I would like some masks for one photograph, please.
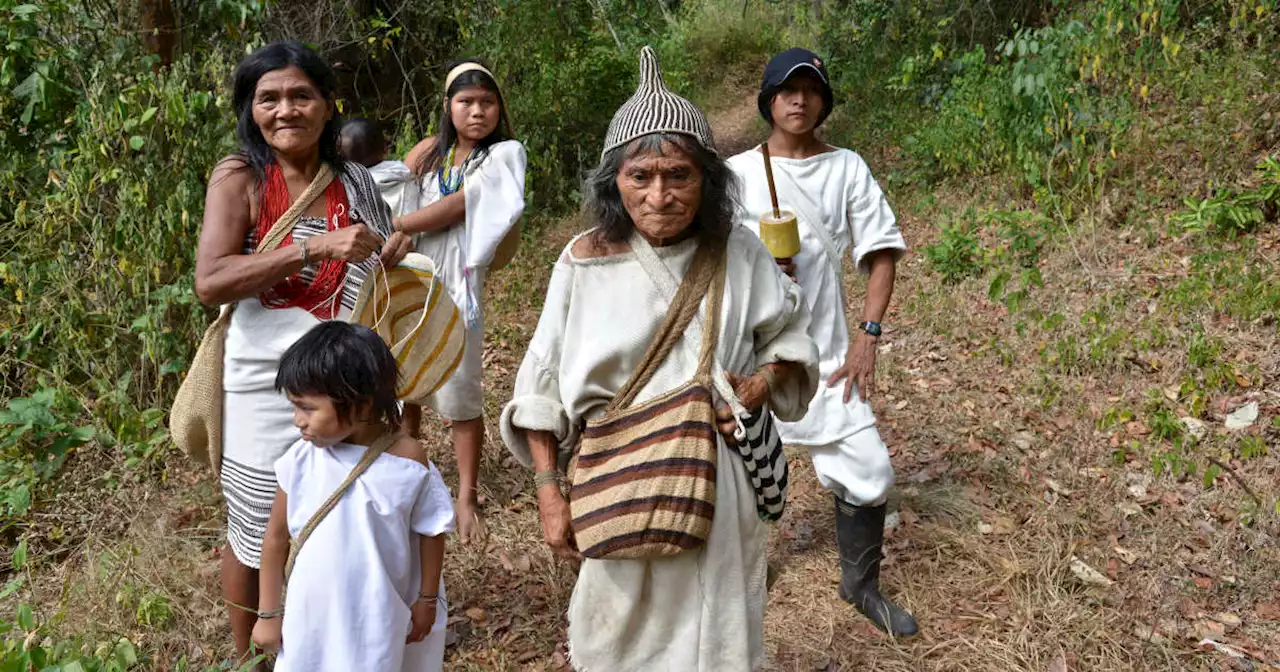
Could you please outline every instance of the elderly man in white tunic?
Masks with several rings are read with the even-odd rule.
[[[893,468],[867,401],[873,391],[877,341],[881,332],[880,322],[892,295],[896,260],[906,248],[894,215],[863,159],[851,150],[833,147],[817,139],[815,131],[832,109],[833,97],[824,63],[810,51],[794,47],[773,58],[767,66],[757,106],[773,130],[767,141],[780,206],[798,215],[801,251],[783,264],[800,285],[813,317],[809,330],[820,348],[822,384],[802,421],[781,424],[780,430],[786,443],[807,446],[820,482],[835,494],[837,535],[842,573],[840,593],[882,630],[899,637],[917,634],[915,617],[881,595],[878,586],[886,496],[893,483]],[[743,183],[743,224],[758,232],[762,216],[773,211],[763,154],[757,147],[727,161]],[[854,267],[869,276],[859,332],[850,340],[843,289],[844,256],[851,255]]]
[[[766,525],[755,483],[733,437],[741,416],[726,410],[726,398],[748,411],[796,421],[805,411],[818,383],[816,347],[807,332],[809,317],[796,285],[784,276],[757,237],[735,222],[737,188],[731,171],[716,155],[709,126],[701,110],[667,90],[651,48],[642,50],[640,90],[614,115],[600,165],[586,181],[586,215],[595,227],[572,241],[556,263],[539,323],[517,377],[514,396],[501,417],[504,443],[523,464],[534,467],[542,526],[547,543],[563,558],[585,556],[568,610],[571,662],[576,670],[612,672],[639,670],[728,671],[756,670],[764,665],[763,616],[766,593]],[[716,412],[706,423],[714,506],[705,538],[665,554],[598,560],[587,543],[584,523],[560,492],[557,467],[575,455],[585,430],[588,437],[638,366],[651,360],[658,363],[630,407],[668,398],[703,370],[712,370]],[[661,330],[707,248],[715,250],[723,291],[707,290],[704,303],[692,303],[687,328]],[[642,462],[651,444],[642,440],[617,447]],[[648,357],[651,342],[674,342],[667,354]],[[702,325],[714,339],[714,348],[703,351]],[[575,476],[573,504],[583,505]],[[645,483],[662,489],[668,481],[653,478]],[[577,477],[588,454],[577,456]]]

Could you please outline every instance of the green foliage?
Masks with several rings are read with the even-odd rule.
[[[1253,232],[1267,222],[1275,222],[1280,214],[1280,157],[1267,157],[1257,164],[1255,187],[1243,190],[1222,189],[1209,198],[1201,199],[1188,198],[1184,202],[1186,210],[1175,217],[1185,230],[1199,232],[1208,231],[1222,236],[1235,237]]]
[[[981,275],[982,267],[979,242],[969,223],[953,223],[949,225],[944,225],[938,240],[922,250],[934,271],[940,274],[946,283],[953,284],[966,278]]]
[[[0,411],[0,531],[9,526],[12,519],[26,514],[39,487],[53,478],[72,449],[91,440],[95,433],[93,426],[75,426],[63,418],[78,418],[82,411],[76,401],[57,389],[45,388],[28,397],[9,400],[7,410]]]

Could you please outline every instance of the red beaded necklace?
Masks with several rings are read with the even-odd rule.
[[[345,280],[346,266],[345,261],[328,259],[319,262],[315,269],[314,277],[309,283],[298,274],[286,278],[262,294],[260,298],[264,306],[271,308],[301,307],[322,320],[333,319],[341,300],[339,293]],[[255,229],[255,240],[261,240],[293,203],[282,170],[274,162],[266,167],[258,220]],[[335,178],[325,190],[326,210],[326,228],[330,231],[350,226],[349,207],[346,191],[340,179]],[[283,240],[281,247],[293,244],[292,230]]]

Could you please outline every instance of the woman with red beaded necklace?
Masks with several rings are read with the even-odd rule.
[[[347,318],[366,274],[379,263],[394,265],[410,249],[410,237],[392,230],[390,214],[365,167],[342,161],[337,151],[338,122],[334,100],[337,79],[328,65],[312,50],[294,41],[263,46],[245,58],[235,72],[233,102],[238,117],[237,134],[241,152],[219,161],[210,178],[197,255],[195,291],[205,305],[235,305],[226,337],[221,485],[228,505],[228,546],[222,550],[221,579],[238,654],[246,655],[256,617],[258,577],[262,538],[276,486],[272,463],[299,438],[289,400],[273,389],[281,354],[319,321]],[[254,254],[257,244],[328,164],[335,176],[322,195],[313,201],[277,248]]]

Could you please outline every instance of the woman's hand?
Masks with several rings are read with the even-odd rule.
[[[376,236],[363,224],[356,224],[307,239],[308,251],[313,259],[332,259],[355,263],[363,262],[383,247],[383,241]]]
[[[842,379],[845,381],[843,399],[846,404],[851,400],[853,384],[857,384],[861,401],[866,402],[875,392],[875,373],[877,349],[876,339],[860,330],[849,346],[844,363],[830,378],[827,383],[828,387],[835,387]]]
[[[557,556],[566,559],[580,561],[584,558],[577,548],[573,537],[570,508],[556,484],[545,484],[537,492],[539,512],[545,541]]]
[[[259,618],[255,624],[251,635],[253,644],[260,649],[266,651],[279,651],[282,646],[282,615],[268,619]]]
[[[420,599],[411,606],[411,629],[406,639],[407,644],[419,643],[431,633],[436,617],[436,599]]]
[[[394,266],[404,259],[407,253],[413,249],[413,241],[411,236],[399,231],[395,231],[391,235],[385,242],[382,247],[380,255],[381,261],[384,266],[389,268]]]

